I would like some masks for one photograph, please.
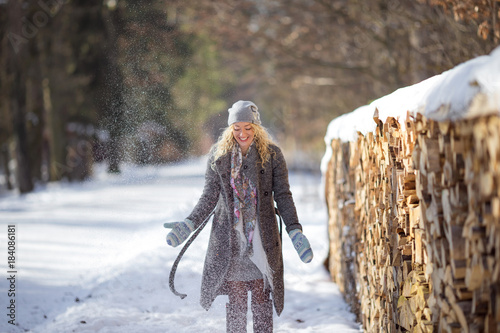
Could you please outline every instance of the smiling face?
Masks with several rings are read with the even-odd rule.
[[[238,122],[233,124],[233,135],[239,145],[244,155],[247,151],[254,139],[254,130],[252,124],[247,122]]]

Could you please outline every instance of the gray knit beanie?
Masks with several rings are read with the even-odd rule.
[[[258,111],[258,107],[254,103],[250,101],[244,101],[240,100],[235,103],[228,110],[229,114],[228,121],[228,125],[232,125],[233,123],[240,122],[246,122],[261,125],[260,115]]]

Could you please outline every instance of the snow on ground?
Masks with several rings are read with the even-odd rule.
[[[168,282],[170,268],[181,248],[170,248],[165,241],[167,230],[163,228],[163,222],[181,220],[190,213],[202,192],[205,161],[201,159],[169,167],[142,167],[126,166],[121,175],[108,175],[98,165],[95,179],[84,183],[54,183],[23,196],[13,195],[0,197],[0,291],[2,295],[0,299],[0,332],[83,332],[155,333],[160,332],[225,332],[225,306],[228,296],[218,297],[209,311],[202,309],[199,302],[202,266],[208,241],[209,225],[200,235],[186,253],[178,268],[175,283],[177,290],[188,295],[183,301],[169,291]],[[337,286],[331,282],[322,265],[328,250],[326,209],[320,197],[320,176],[294,173],[290,178],[299,216],[315,253],[313,263],[302,264],[288,237],[284,232],[285,284],[285,308],[280,317],[275,316],[275,332],[360,332],[360,327],[344,301]],[[16,278],[15,282],[16,326],[9,325],[7,314],[9,281],[7,271],[7,227],[10,223],[16,225]],[[250,311],[248,331],[252,332]]]

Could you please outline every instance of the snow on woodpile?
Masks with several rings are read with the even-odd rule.
[[[407,112],[413,115],[418,112],[430,119],[437,120],[453,120],[464,119],[493,114],[500,112],[500,46],[490,53],[492,54],[478,57],[463,63],[447,71],[416,84],[399,89],[366,105],[332,120],[328,127],[325,139],[327,150],[322,165],[322,171],[325,172],[326,164],[331,155],[330,143],[334,138],[343,141],[355,141],[358,133],[364,134],[375,131],[376,123],[372,120],[376,109],[379,113],[379,119],[384,122],[389,116],[398,119],[404,129]]]

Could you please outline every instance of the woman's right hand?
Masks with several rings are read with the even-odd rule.
[[[188,219],[184,219],[186,220],[182,222],[175,222],[163,223],[165,228],[173,229],[167,234],[166,238],[167,244],[174,247],[178,246],[186,240],[194,229],[194,223]]]

